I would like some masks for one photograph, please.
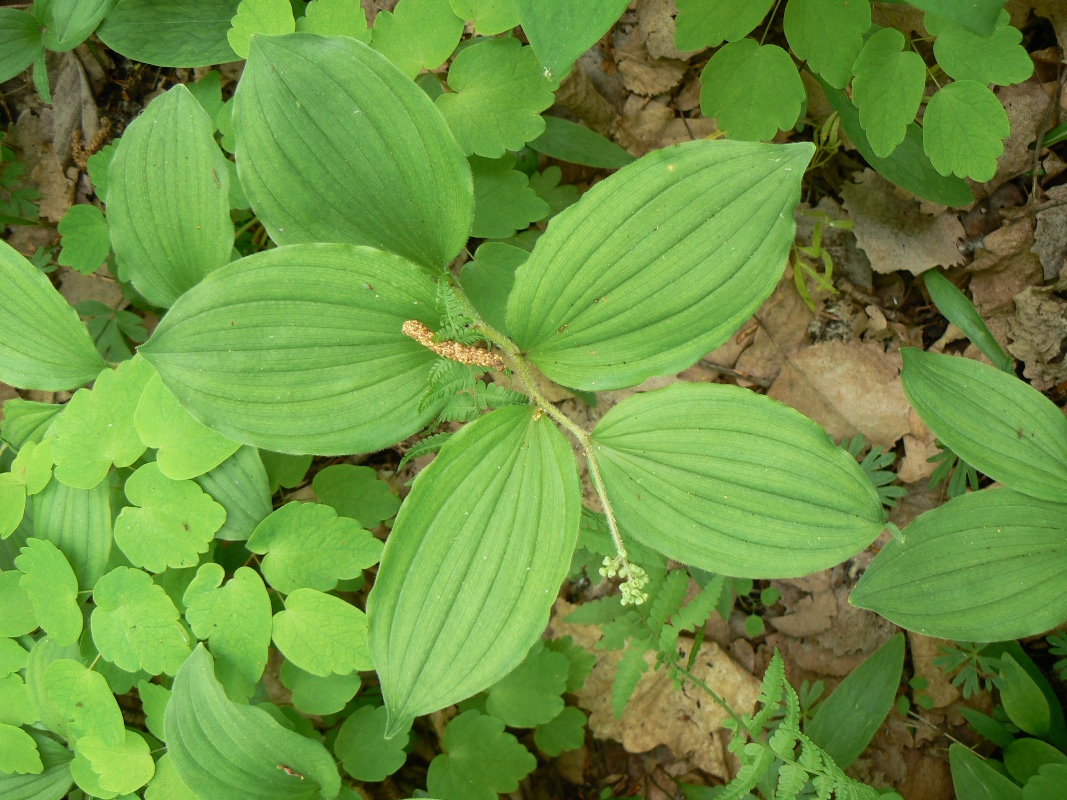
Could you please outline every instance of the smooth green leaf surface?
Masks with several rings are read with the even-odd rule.
[[[932,300],[943,315],[966,335],[999,370],[1014,374],[1014,360],[1003,349],[989,330],[974,306],[958,288],[937,270],[928,270],[923,274],[925,286]]]
[[[537,766],[536,758],[510,734],[504,732],[504,721],[484,715],[473,709],[461,714],[450,722],[443,738],[444,752],[432,759],[427,776],[427,786],[430,794],[444,798],[466,798],[470,800],[497,800],[498,794],[516,791],[520,781]]]
[[[973,0],[969,3],[961,3],[956,0],[908,0],[908,4],[920,9],[951,20],[981,36],[988,36],[993,33],[1000,13],[1004,5],[1004,0]]]
[[[116,744],[111,744],[92,734],[79,739],[76,746],[78,756],[84,757],[90,761],[93,771],[99,776],[99,785],[107,791],[122,794],[128,794],[138,789],[150,780],[156,768],[147,743],[136,731],[126,730],[123,742]]]
[[[1067,764],[1046,764],[1040,768],[1039,773],[1033,777],[1024,785],[1022,793],[1022,800],[1043,800],[1057,796],[1058,791],[1062,797],[1063,786],[1067,785]]]
[[[370,44],[371,33],[367,25],[366,13],[357,0],[313,0],[307,6],[304,15],[296,20],[296,27],[298,31],[328,36],[342,35],[357,39],[365,43]]]
[[[237,450],[240,445],[196,421],[181,405],[156,374],[145,387],[138,404],[134,418],[137,433],[144,444],[157,450],[156,461],[159,471],[166,477],[173,480],[185,480],[197,477],[217,467]]]
[[[518,667],[487,690],[486,709],[490,715],[503,720],[509,727],[530,728],[549,722],[564,709],[562,695],[566,688],[571,663],[564,654],[546,649],[542,643],[538,642]]]
[[[168,568],[195,567],[201,553],[206,552],[215,532],[221,527],[225,519],[225,510],[192,481],[176,481],[164,476],[154,461],[141,467],[125,481],[125,495],[132,505],[122,509],[115,522],[115,542],[133,565],[158,573]]]
[[[82,590],[91,589],[106,570],[112,547],[112,516],[109,484],[104,480],[91,490],[76,489],[54,480],[32,500],[34,532],[36,538],[49,541],[61,551],[74,571]]]
[[[251,38],[255,35],[282,35],[293,32],[295,28],[293,9],[287,0],[242,0],[231,22],[231,28],[227,35],[228,42],[235,53],[242,58],[248,58]]]
[[[1001,9],[994,32],[986,36],[979,35],[956,22],[928,13],[925,18],[925,26],[930,34],[935,35],[934,54],[939,66],[954,80],[972,80],[982,84],[994,84],[1005,86],[1024,81],[1033,73],[1033,64],[1027,51],[1021,44],[1023,33],[1010,25],[1010,14]]]
[[[30,736],[36,744],[43,766],[43,772],[26,774],[0,773],[0,795],[11,800],[62,800],[66,795],[72,781],[69,766],[72,755],[68,749],[54,739],[40,732],[30,732]]]
[[[474,259],[465,263],[460,276],[461,284],[468,299],[487,323],[496,330],[508,335],[509,331],[506,318],[507,301],[514,284],[516,270],[530,256],[527,251],[511,245],[495,242],[485,242],[477,249]]]
[[[1004,149],[1003,140],[1010,135],[1010,124],[1006,112],[998,99],[985,85],[972,80],[960,80],[939,89],[928,104],[923,118],[924,126],[923,146],[934,167],[943,175],[951,174],[981,182],[989,181],[995,174],[997,162]]]
[[[228,43],[227,35],[240,0],[120,0],[96,31],[107,46],[129,58],[156,66],[177,67],[198,67],[234,61],[238,58]]]
[[[599,421],[592,435],[604,483],[623,533],[675,559],[709,571],[739,577],[789,577],[807,574],[839,563],[865,548],[884,527],[878,495],[853,458],[833,444],[819,426],[791,408],[744,389],[727,385],[678,383],[665,389],[636,395],[616,405]]]
[[[440,95],[436,104],[464,153],[496,159],[504,156],[506,150],[518,150],[545,131],[545,123],[540,113],[554,103],[553,92],[557,85],[545,76],[532,49],[521,45],[517,39],[502,38],[485,40],[462,51],[449,68],[448,83],[453,92]]]
[[[778,131],[791,129],[797,121],[806,96],[800,76],[789,54],[777,45],[760,45],[751,39],[740,39],[718,49],[701,72],[701,111],[706,116],[715,118],[718,126],[729,138],[756,141],[772,139]]]
[[[580,199],[580,191],[577,186],[569,184],[560,185],[562,178],[562,171],[560,167],[552,165],[530,176],[530,186],[549,207],[549,217],[557,215]]]
[[[400,500],[390,489],[386,482],[379,479],[376,471],[369,467],[346,464],[335,464],[320,470],[313,479],[312,487],[319,501],[333,508],[339,515],[357,520],[364,527],[370,529],[395,516],[400,506]]]
[[[279,487],[294,488],[302,484],[314,458],[310,455],[291,455],[260,450],[260,457],[268,474],[270,494],[275,493]]]
[[[1010,720],[1025,732],[1035,736],[1045,737],[1048,735],[1051,716],[1049,704],[1038,685],[1014,659],[1010,654],[1006,653],[1000,657],[1000,677],[1002,681],[1000,695],[1004,710]]]
[[[515,406],[498,409],[462,429],[447,442],[431,465],[420,473],[392,528],[368,605],[371,627],[371,647],[390,716],[390,734],[398,731],[413,717],[444,707],[487,688],[520,664],[543,630],[552,604],[568,569],[577,534],[580,498],[574,455],[562,434],[548,418],[535,418],[533,408]]]
[[[351,518],[341,517],[330,506],[310,503],[290,502],[274,512],[259,525],[246,543],[246,547],[252,552],[265,555],[261,562],[262,574],[273,587],[286,594],[302,587],[325,591],[333,590],[339,581],[355,578],[380,560],[383,545]]]
[[[315,675],[326,677],[333,673],[345,676],[355,670],[368,670],[373,668],[367,644],[367,616],[357,608],[340,598],[311,589],[301,588],[290,593],[285,599],[285,609],[273,617],[273,641],[285,657],[297,666]]]
[[[13,533],[23,521],[26,507],[26,485],[16,481],[9,474],[0,476],[0,540],[5,539]]]
[[[485,36],[492,36],[506,31],[520,24],[517,6],[515,0],[450,0],[452,8],[456,15],[463,19],[474,21],[476,33]]]
[[[876,32],[867,40],[855,61],[852,99],[858,109],[860,123],[865,131],[872,150],[881,158],[888,157],[905,138],[909,123],[913,122],[924,93],[926,78],[926,67],[920,55],[910,50],[904,50],[905,42],[903,35],[893,28],[885,28]]]
[[[168,752],[176,772],[183,782],[200,797],[233,800],[316,800],[334,798],[340,789],[340,779],[331,756],[320,743],[283,728],[261,709],[234,703],[227,699],[213,671],[213,659],[200,645],[186,661],[174,680],[172,697],[167,707],[165,722]]]
[[[53,706],[59,723],[57,732],[69,739],[75,739],[92,734],[107,742],[119,743],[124,739],[124,725],[121,711],[106,681],[101,674],[72,659],[61,658],[51,662],[45,669],[43,676],[43,689],[48,700]]]
[[[328,715],[341,712],[360,688],[362,682],[358,671],[343,675],[333,674],[323,677],[305,671],[286,660],[282,665],[279,676],[282,682],[292,693],[292,703],[300,711],[306,714]]]
[[[13,479],[25,485],[27,495],[34,495],[42,491],[50,482],[53,463],[52,446],[54,439],[50,438],[39,443],[28,442],[21,448],[12,463],[10,474]]]
[[[526,36],[544,69],[544,78],[559,82],[566,76],[574,62],[591,47],[614,25],[628,5],[627,0],[584,0],[580,4],[563,0],[515,0],[520,23]]]
[[[798,201],[800,180],[812,152],[810,144],[767,145],[732,142],[697,141],[657,150],[595,185],[577,204],[552,220],[527,261],[517,270],[508,308],[508,325],[518,345],[549,378],[568,387],[599,391],[635,385],[653,375],[678,373],[727,339],[768,297],[780,279],[794,233],[793,210]]]
[[[555,757],[566,751],[575,750],[584,744],[587,719],[585,712],[575,707],[565,707],[558,715],[548,722],[537,727],[534,732],[534,739],[537,746],[541,751],[550,757]]]
[[[115,4],[116,0],[35,0],[32,7],[33,13],[41,27],[44,46],[49,50],[60,52],[68,51],[80,44],[93,33],[97,26]]]
[[[258,524],[272,512],[270,483],[259,453],[255,448],[244,446],[216,468],[194,479],[199,486],[214,500],[224,508],[226,515],[225,523],[215,534],[215,539],[229,541],[241,541],[248,538]]]
[[[732,42],[747,36],[765,17],[774,0],[720,0],[716,3],[705,0],[677,0],[678,13],[675,32],[675,46],[682,51],[697,50],[707,46],[716,47],[725,41]]]
[[[144,794],[145,800],[200,800],[199,796],[194,793],[181,779],[174,768],[172,759],[168,753],[164,753],[156,763],[155,775],[146,788]]]
[[[96,607],[91,617],[92,637],[102,657],[130,673],[142,669],[153,675],[164,673],[174,675],[189,653],[188,635],[178,621],[179,615],[173,603],[162,588],[154,584],[148,573],[126,567],[118,567],[99,579],[92,592]]]
[[[606,169],[618,169],[636,160],[630,153],[599,134],[581,125],[559,117],[545,116],[545,131],[528,142],[528,146],[538,152],[559,160],[582,165]]]
[[[104,263],[110,251],[110,243],[108,225],[102,213],[96,206],[89,204],[78,204],[70,207],[64,215],[58,226],[62,247],[58,260],[61,265],[70,267],[83,274],[93,273]]]
[[[964,495],[915,519],[905,530],[903,538],[894,538],[880,551],[849,597],[852,604],[873,610],[905,628],[930,636],[980,642],[1006,640],[1043,633],[1067,619],[1067,600],[1062,593],[1062,575],[1067,566],[1067,505],[1034,499],[1000,487]]]
[[[164,686],[141,680],[138,684],[138,693],[146,719],[145,725],[151,733],[161,740],[165,740],[164,721],[164,713],[172,692]]]
[[[349,242],[393,252],[436,271],[449,262],[467,242],[474,204],[469,168],[446,125],[425,93],[378,53],[354,39],[297,34],[256,40],[235,97],[234,119],[239,145],[236,159],[241,180],[256,213],[276,243]]]
[[[28,655],[27,651],[15,640],[8,638],[0,638],[0,676],[23,670],[25,668]]]
[[[569,666],[566,691],[570,693],[576,693],[582,686],[595,665],[596,657],[582,646],[576,644],[570,635],[559,639],[545,640],[545,646],[550,650],[563,654],[568,658]]]
[[[17,674],[8,674],[0,678],[0,723],[14,726],[31,725],[37,722],[38,714],[21,676]]]
[[[62,552],[51,542],[31,537],[21,549],[21,553],[15,560],[15,565],[23,574],[20,584],[32,602],[34,613],[42,629],[61,647],[77,642],[82,630],[82,613],[77,601],[78,589],[78,580]]]
[[[1051,401],[1017,378],[988,365],[965,358],[925,353],[916,349],[906,348],[901,351],[904,361],[902,380],[905,393],[912,405],[936,436],[969,464],[1012,489],[1039,498],[1062,503],[1067,495],[1067,419]]]
[[[807,61],[809,67],[837,89],[846,86],[852,74],[852,66],[864,45],[864,35],[871,26],[871,6],[867,0],[787,0],[783,22],[785,33],[791,49],[796,56]]]
[[[278,248],[237,261],[212,275],[173,307],[140,352],[153,363],[170,390],[197,419],[230,438],[276,451],[334,455],[374,451],[408,437],[432,419],[438,408],[418,409],[435,355],[400,332],[405,320],[418,319],[433,329],[440,325],[435,306],[435,286],[422,269],[394,255],[348,245],[308,245]]]
[[[139,292],[154,304],[166,307],[214,270],[230,261],[233,242],[233,227],[229,213],[229,173],[213,136],[214,125],[201,105],[181,83],[156,99],[126,128],[108,169],[108,217],[112,245],[119,265]]]
[[[12,638],[22,636],[36,630],[38,624],[30,597],[20,584],[22,573],[17,570],[0,571],[0,636]]]
[[[75,312],[55,289],[45,275],[5,242],[0,242],[0,275],[5,289],[0,295],[0,381],[21,388],[47,390],[73,389],[93,379],[105,366],[91,338]]]
[[[43,770],[43,766],[34,741],[29,734],[20,728],[8,724],[0,723],[0,777],[3,773],[24,774],[40,774]]]
[[[334,745],[334,749],[346,772],[357,780],[372,782],[381,781],[398,770],[406,762],[407,754],[404,749],[407,745],[409,737],[406,731],[390,739],[385,738],[387,715],[385,707],[363,706],[351,714],[341,727]]]
[[[13,8],[0,8],[0,82],[6,81],[16,76],[34,63],[43,51],[42,36],[40,27],[32,15],[26,11]]]
[[[550,211],[549,207],[529,185],[529,178],[523,173],[514,169],[515,157],[509,153],[498,159],[488,159],[473,155],[470,159],[474,180],[475,215],[471,233],[474,237],[504,239],[512,236],[519,230],[524,230],[534,222],[547,217]]]
[[[1049,743],[1038,739],[1026,737],[1014,739],[1009,736],[1009,741],[1004,748],[1003,756],[1006,769],[1013,778],[1024,784],[1032,777],[1039,774],[1041,766],[1048,764],[1058,764],[1067,767],[1067,755]]]
[[[39,443],[43,438],[55,416],[63,410],[64,406],[57,404],[28,401],[17,397],[4,402],[2,409],[3,418],[0,422],[0,437],[15,449],[20,450],[29,442]]]
[[[391,61],[406,77],[413,78],[423,69],[435,69],[446,61],[458,44],[463,31],[463,20],[454,13],[448,0],[400,0],[392,11],[380,11],[376,18],[372,38],[374,47]]]
[[[982,758],[966,747],[954,742],[949,748],[951,771],[953,785],[960,800],[1022,800],[1023,796],[1019,787],[1006,776],[986,763]]]

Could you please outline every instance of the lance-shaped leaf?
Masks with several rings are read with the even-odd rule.
[[[54,288],[45,275],[5,242],[0,242],[0,275],[4,288],[0,295],[0,382],[28,389],[51,390],[73,389],[92,380],[105,366],[92,340],[75,311]]]
[[[228,43],[227,35],[240,0],[120,0],[97,29],[97,35],[113,50],[131,59],[157,66],[178,67],[198,67],[235,61],[237,57]]]
[[[592,434],[604,484],[623,533],[677,560],[702,569],[733,576],[759,578],[799,576],[833,566],[866,547],[884,527],[879,496],[853,458],[832,443],[819,426],[796,411],[750,391],[728,385],[679,383],[667,388],[633,396],[616,405],[598,424]]]
[[[112,520],[109,484],[103,481],[91,490],[75,489],[53,479],[32,501],[34,532],[36,538],[50,541],[63,553],[78,579],[79,586],[84,590],[91,589],[106,570],[112,547]]]
[[[43,43],[47,49],[59,52],[68,51],[80,44],[92,33],[100,22],[115,4],[116,0],[36,0],[33,4],[33,13],[43,30]]]
[[[389,736],[398,732],[415,716],[434,711],[489,687],[519,665],[546,625],[549,611],[568,568],[577,535],[580,497],[576,466],[570,446],[554,424],[528,407],[515,406],[497,410],[462,429],[449,440],[433,463],[420,474],[391,531],[368,605],[371,649],[390,717]]]
[[[698,141],[657,150],[596,185],[575,205],[552,220],[527,262],[518,268],[508,308],[508,324],[517,343],[548,377],[566,386],[597,391],[635,385],[651,375],[677,373],[726,340],[768,297],[780,279],[794,233],[793,210],[799,199],[800,180],[813,151],[809,144],[771,145],[725,141]]]
[[[151,102],[124,133],[108,169],[108,218],[112,243],[119,265],[140,293],[156,305],[167,306],[211,272],[229,261],[233,243],[233,227],[229,214],[229,173],[213,136],[214,125],[201,105],[185,86],[180,84]]]
[[[962,496],[943,506],[921,515],[905,529],[903,537],[893,539],[878,554],[850,596],[851,604],[874,611],[905,628],[931,636],[981,642],[1014,639],[1045,632],[1067,619],[1067,596],[1063,591],[1063,576],[1067,570],[1067,505],[1032,498],[1000,487]]]
[[[216,468],[194,479],[201,488],[226,510],[225,524],[214,534],[216,539],[230,541],[246,540],[261,521],[271,514],[272,510],[270,485],[265,467],[256,448],[244,446]]]
[[[1012,489],[1034,497],[1060,502],[1067,498],[1067,419],[1051,401],[1014,376],[982,363],[964,358],[925,353],[916,349],[906,348],[901,351],[904,361],[902,378],[905,394],[920,416],[938,438],[969,464]]]
[[[430,98],[383,56],[355,39],[298,33],[285,36],[256,38],[234,102],[238,170],[252,206],[276,243],[347,242],[391,251],[437,271],[450,261],[466,242],[472,218],[472,182],[467,162]]]
[[[212,657],[201,644],[192,654],[175,677],[172,696],[165,713],[166,742],[173,766],[181,780],[200,797],[239,800],[317,800],[336,797],[340,789],[340,778],[330,753],[318,742],[282,727],[265,710],[229,701],[214,674]]]
[[[580,3],[574,3],[563,0],[515,0],[519,21],[527,38],[545,69],[545,78],[557,81],[562,80],[570,70],[574,62],[603,36],[619,18],[628,5],[627,0],[586,0]]]
[[[418,409],[434,354],[402,333],[403,322],[416,318],[436,330],[435,286],[424,270],[395,255],[352,245],[302,245],[275,249],[248,257],[217,271],[176,303],[141,350],[185,407],[201,422],[235,440],[281,452],[336,455],[377,450],[412,435],[434,417],[438,407]]]

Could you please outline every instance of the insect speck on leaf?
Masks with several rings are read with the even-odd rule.
[[[281,764],[277,766],[277,769],[283,771],[288,775],[292,776],[297,777],[301,780],[304,780],[304,776],[301,774],[293,770],[286,765]]]
[[[368,283],[363,283],[362,286],[365,289],[369,291],[374,291],[374,287]]]
[[[215,168],[210,168],[217,187],[221,189],[221,183],[218,176]]]

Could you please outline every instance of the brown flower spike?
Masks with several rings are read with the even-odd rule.
[[[505,368],[504,362],[500,356],[490,351],[483,349],[450,341],[434,342],[434,332],[418,320],[407,320],[402,327],[402,332],[422,345],[443,357],[463,364],[501,370]]]

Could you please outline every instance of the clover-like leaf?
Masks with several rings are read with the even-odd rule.
[[[290,593],[285,600],[285,609],[273,617],[273,641],[286,658],[305,671],[324,677],[333,673],[346,675],[355,670],[368,670],[373,668],[367,641],[368,618],[361,610],[341,599],[312,589],[301,588]]]
[[[145,387],[136,410],[134,420],[137,431],[144,444],[158,450],[156,462],[162,475],[175,480],[185,480],[204,474],[219,465],[239,448],[240,444],[219,434],[196,420],[185,410],[156,374]]]
[[[83,621],[81,609],[78,604],[78,580],[65,556],[52,542],[30,537],[21,549],[21,553],[15,560],[15,565],[23,574],[20,584],[32,601],[35,615],[42,629],[61,647],[77,642],[82,630]]]
[[[499,242],[485,242],[476,250],[474,258],[464,264],[460,278],[465,293],[484,320],[496,330],[509,335],[506,317],[507,300],[515,281],[515,271],[530,256],[526,250]]]
[[[52,452],[53,439],[49,439],[36,443],[28,440],[19,451],[12,463],[10,473],[14,481],[24,484],[25,488],[25,495],[32,496],[42,491],[47,485],[51,479],[54,460]]]
[[[22,572],[16,570],[0,571],[0,636],[15,638],[33,632],[38,626],[31,599],[21,585]]]
[[[70,739],[77,739],[89,735],[95,735],[104,741],[118,744],[124,738],[124,725],[122,715],[111,689],[101,674],[70,658],[60,658],[48,664],[44,669],[41,685],[43,694],[54,713],[59,733]]]
[[[302,483],[312,463],[313,455],[292,455],[261,450],[259,454],[268,475],[270,492],[272,496],[280,488],[294,488]]]
[[[713,3],[706,0],[677,0],[676,4],[679,12],[676,21],[675,44],[678,49],[684,51],[698,50],[706,46],[717,47],[725,41],[732,42],[747,36],[765,17],[774,0],[719,0]]]
[[[243,59],[248,57],[251,37],[256,34],[279,35],[294,32],[295,24],[292,7],[287,0],[241,0],[237,13],[231,20],[231,29],[227,34],[227,39],[234,52]]]
[[[95,272],[105,261],[110,251],[110,242],[107,223],[101,211],[93,204],[78,204],[70,207],[64,215],[58,226],[62,247],[58,260],[61,265],[68,266],[85,275]]]
[[[545,130],[545,123],[539,114],[553,104],[555,84],[546,78],[532,49],[522,46],[517,39],[503,38],[484,41],[465,49],[453,62],[448,72],[448,84],[453,91],[437,98],[437,105],[465,154],[474,154],[493,159],[502,157],[507,150],[518,150]]]
[[[347,36],[369,44],[371,39],[371,32],[367,25],[366,13],[357,0],[313,0],[307,5],[304,15],[296,20],[296,31],[311,33],[327,36]]]
[[[247,539],[258,524],[272,512],[270,483],[264,466],[256,449],[245,445],[214,469],[194,479],[197,484],[225,509],[226,517],[224,524],[215,534],[216,540],[238,541]]]
[[[112,549],[112,536],[111,486],[104,481],[91,490],[72,488],[58,481],[51,481],[43,490],[32,498],[34,537],[52,542],[62,551],[77,577],[81,590],[91,589],[106,570]]]
[[[137,790],[151,779],[155,771],[155,766],[148,744],[141,735],[134,731],[126,730],[124,739],[119,743],[113,744],[96,735],[88,735],[78,739],[76,746],[77,754],[88,759],[94,772],[99,776],[99,785],[107,791],[119,794],[128,794]]]
[[[351,714],[341,727],[334,744],[334,751],[346,772],[357,780],[368,782],[382,781],[402,767],[407,758],[406,748],[409,740],[407,730],[389,739],[384,738],[387,716],[386,707],[363,706]]]
[[[146,720],[145,725],[151,733],[161,740],[165,740],[164,723],[165,710],[172,692],[164,686],[141,680],[138,684],[138,695],[141,701]]]
[[[0,678],[0,723],[19,726],[37,723],[39,714],[28,692],[22,676],[15,674],[8,674]]]
[[[170,753],[164,753],[156,763],[154,776],[144,791],[144,800],[200,800],[200,796],[195,793],[182,781],[175,768]]]
[[[577,749],[584,744],[587,719],[586,714],[580,709],[573,707],[565,707],[558,715],[548,722],[538,726],[534,732],[534,739],[537,746],[542,752],[551,757],[557,757],[563,752]]]
[[[25,668],[28,655],[27,651],[15,640],[5,637],[0,637],[0,677],[23,670]]]
[[[550,650],[565,655],[569,662],[569,669],[566,686],[566,691],[570,693],[576,693],[583,685],[596,663],[595,655],[576,643],[570,635],[557,639],[552,639],[545,641],[545,647]]]
[[[214,562],[201,565],[196,576],[184,593],[185,617],[197,638],[207,641],[215,658],[220,680],[224,685],[236,685],[246,697],[250,697],[263,672],[271,639],[271,604],[261,578],[250,567],[239,567],[229,581],[223,586],[224,568]]]
[[[575,61],[607,33],[629,4],[626,0],[583,0],[577,3],[570,0],[513,0],[518,11],[520,23],[526,36],[544,69],[545,77],[558,82],[566,77]]]
[[[153,572],[162,572],[168,568],[181,568],[195,566],[201,553],[206,552],[214,534],[225,522],[225,510],[191,480],[173,480],[163,475],[158,465],[153,462],[141,467],[127,479],[125,486],[126,497],[134,505],[123,508],[115,522],[114,541],[135,566],[143,567]]]
[[[889,156],[905,138],[908,124],[913,121],[921,102],[926,82],[926,68],[921,56],[910,50],[903,50],[905,43],[903,35],[893,28],[885,28],[873,34],[867,41],[855,62],[852,98],[859,111],[860,122],[876,155],[883,158]]]
[[[279,674],[282,684],[291,691],[293,705],[300,711],[306,714],[328,715],[340,712],[361,688],[361,679],[357,671],[344,675],[332,674],[325,677],[313,674],[299,668],[289,661],[284,661]]]
[[[400,0],[391,11],[381,11],[375,19],[372,40],[373,46],[409,77],[413,78],[423,69],[434,69],[446,61],[458,44],[463,31],[463,20],[455,15],[448,0]]]
[[[562,695],[566,688],[570,669],[569,659],[563,654],[546,649],[542,643],[538,642],[519,666],[487,690],[486,710],[493,716],[503,720],[510,727],[531,728],[548,722],[561,712],[564,706]]]
[[[119,566],[102,577],[93,589],[93,599],[96,605],[90,620],[93,639],[102,657],[130,673],[142,669],[153,675],[164,673],[174,675],[189,653],[189,640],[180,623],[178,610],[162,588],[154,584],[150,575],[140,570]]]
[[[134,426],[133,418],[142,390],[155,373],[152,366],[139,357],[122,363],[116,370],[104,370],[97,378],[92,390],[78,389],[54,424],[57,439],[53,447],[56,479],[74,488],[93,489],[105,478],[112,464],[121,467],[132,465],[144,452],[147,446],[140,439]]]
[[[447,798],[462,797],[468,800],[497,800],[498,794],[516,791],[520,781],[536,767],[536,758],[510,734],[504,732],[505,723],[497,718],[484,715],[475,710],[469,710],[454,718],[446,728],[443,740],[444,752],[432,759],[427,776],[427,786],[431,795]]]
[[[331,507],[341,516],[355,519],[365,528],[374,528],[384,520],[392,518],[400,507],[400,500],[374,470],[368,467],[339,464],[326,467],[316,474],[312,483],[313,490],[320,501]]]
[[[934,54],[939,66],[955,80],[972,80],[982,84],[995,84],[1005,86],[1025,81],[1033,72],[1033,63],[1026,49],[1021,44],[1023,33],[1010,25],[1010,14],[1002,8],[994,30],[989,36],[982,36],[949,19],[928,13],[925,18],[925,26],[930,34],[935,35]]]
[[[798,57],[807,61],[810,68],[836,88],[844,88],[852,74],[852,67],[864,44],[864,35],[871,26],[871,7],[868,0],[788,0],[784,16],[784,30],[791,49]]]
[[[806,96],[802,81],[789,53],[775,45],[760,45],[751,39],[742,39],[722,46],[708,62],[701,75],[701,109],[705,116],[715,117],[719,128],[732,138],[747,140],[768,140],[773,138],[779,129],[788,130],[796,123]]]
[[[509,30],[520,24],[519,16],[515,0],[450,0],[453,11],[462,19],[474,21],[476,33],[485,36],[493,36]]]
[[[471,235],[481,238],[503,239],[514,235],[517,230],[524,230],[531,224],[548,216],[551,208],[529,185],[529,178],[523,173],[514,169],[515,157],[509,153],[498,159],[490,159],[472,155],[470,159],[474,181],[475,214]]]
[[[0,722],[0,773],[27,774],[40,774],[44,768],[36,744],[31,736],[21,728]]]
[[[0,474],[0,540],[6,539],[19,527],[24,517],[26,505],[26,487],[24,483],[18,481],[10,473]]]
[[[950,84],[937,91],[927,106],[923,121],[924,125],[923,146],[934,167],[942,176],[951,174],[981,182],[989,181],[995,175],[997,162],[1004,149],[1003,140],[1010,135],[1010,122],[1002,104],[984,84],[969,80],[961,80]]]
[[[262,572],[268,582],[284,594],[303,588],[327,591],[334,588],[339,580],[358,577],[362,571],[379,561],[384,546],[353,519],[341,517],[329,506],[309,503],[291,502],[274,512],[259,525],[245,544],[251,552],[266,555],[262,560]]]
[[[560,185],[562,170],[557,166],[552,165],[540,172],[530,176],[529,185],[549,207],[549,217],[554,216],[578,201],[580,194],[578,187],[570,184]]]

